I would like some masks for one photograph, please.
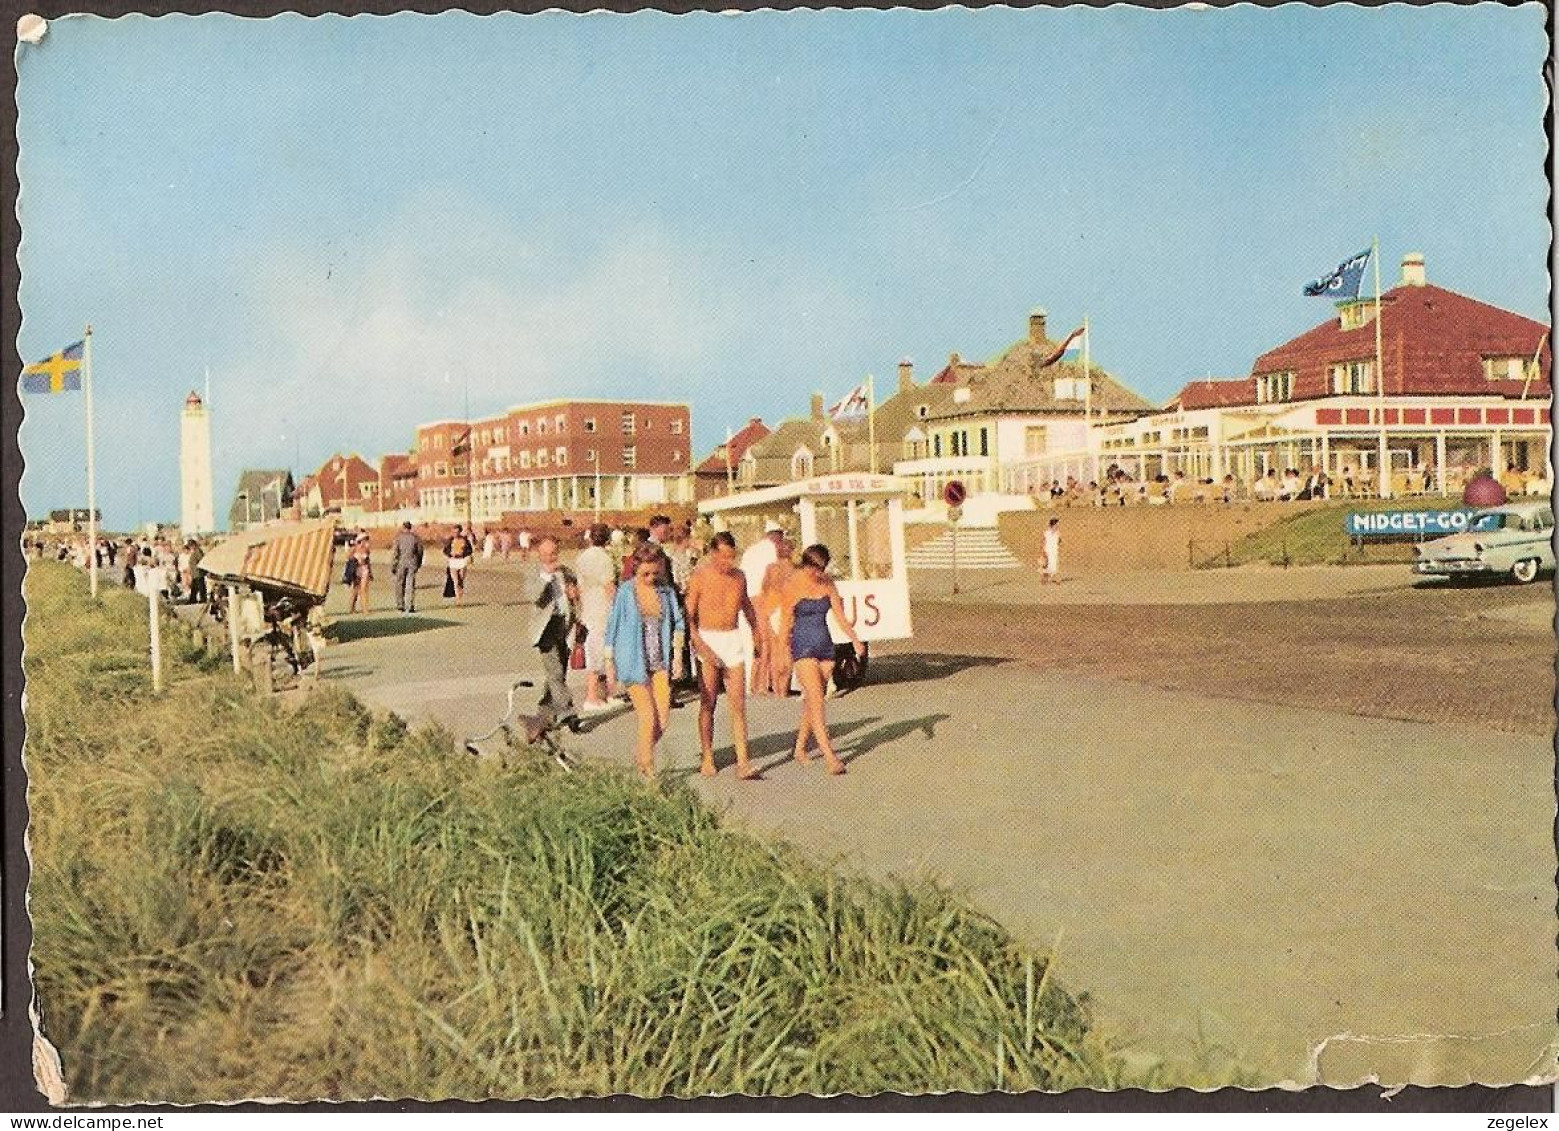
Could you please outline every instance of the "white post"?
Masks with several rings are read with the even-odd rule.
[[[233,671],[236,675],[241,672],[240,655],[239,612],[240,606],[236,585],[228,584],[228,606],[227,613],[229,630],[231,657]]]
[[[163,688],[161,654],[160,611],[159,607],[161,590],[157,580],[164,576],[162,566],[150,571],[148,590],[150,653],[154,693],[161,693]]]
[[[1437,494],[1444,496],[1447,492],[1447,479],[1446,466],[1447,452],[1446,433],[1442,429],[1436,435],[1436,482]]]
[[[95,456],[91,370],[92,330],[89,324],[85,330],[82,361],[84,402],[86,422],[86,458],[89,540],[88,555],[90,595],[94,599],[98,597],[97,534],[97,511],[95,499]]]

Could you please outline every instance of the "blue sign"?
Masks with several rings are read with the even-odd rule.
[[[1345,528],[1349,537],[1439,537],[1465,531],[1473,510],[1451,510],[1447,511],[1395,511],[1351,512],[1346,516]]]

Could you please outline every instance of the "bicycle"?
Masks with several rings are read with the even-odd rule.
[[[488,732],[466,738],[462,746],[466,752],[476,757],[483,757],[480,745],[502,732],[507,749],[513,750],[517,744],[543,749],[565,772],[573,772],[574,763],[558,743],[559,721],[540,714],[516,714],[516,695],[520,690],[535,688],[534,680],[522,679],[515,682],[508,688],[505,713],[497,725]],[[523,743],[517,743],[517,735],[523,735]]]

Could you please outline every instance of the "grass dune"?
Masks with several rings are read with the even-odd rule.
[[[27,574],[26,673],[36,974],[45,1031],[60,1048],[73,1101],[401,1097],[444,1098],[1021,1089],[1119,1085],[1119,1065],[1092,1030],[1086,1002],[1050,978],[1046,960],[938,889],[884,885],[818,868],[786,848],[731,830],[684,789],[651,790],[612,768],[557,774],[543,758],[499,770],[454,755],[448,734],[408,728],[341,693],[319,690],[295,707],[257,699],[170,625],[168,691],[154,698],[145,666],[144,602],[113,589],[94,607],[74,570],[42,562]]]

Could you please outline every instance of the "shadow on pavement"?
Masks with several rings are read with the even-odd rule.
[[[935,726],[952,718],[948,713],[937,713],[882,726],[864,734],[848,745],[849,753],[840,751],[840,760],[847,765],[887,744],[908,736],[919,729],[928,741],[935,739]]]
[[[321,672],[320,678],[324,680],[345,680],[371,676],[375,674],[377,669],[363,665],[352,664],[340,666],[330,666]]]
[[[873,686],[917,682],[940,679],[976,667],[988,667],[1010,662],[1004,657],[929,653],[909,653],[872,657],[863,690],[868,690]]]
[[[793,753],[796,727],[749,738],[749,759],[756,769],[763,774],[793,761]],[[873,717],[853,721],[829,722],[829,733],[837,751],[842,736],[879,722],[880,718]],[[714,759],[718,770],[725,770],[735,765],[735,749],[728,744],[715,748]],[[665,772],[667,780],[680,781],[699,776],[698,766]],[[797,699],[797,723],[799,724],[799,699]],[[818,758],[814,742],[813,757]]]
[[[441,628],[457,627],[460,622],[435,618],[419,614],[396,614],[370,619],[358,619],[344,618],[336,620],[332,626],[334,639],[341,643],[414,634]]]

